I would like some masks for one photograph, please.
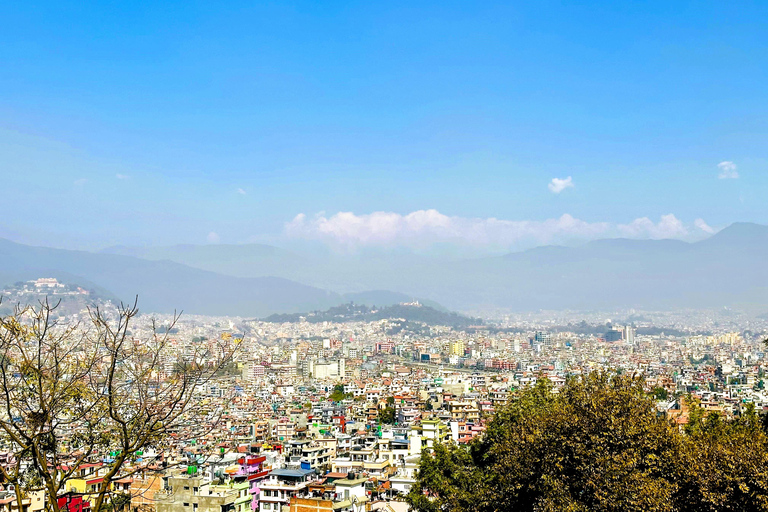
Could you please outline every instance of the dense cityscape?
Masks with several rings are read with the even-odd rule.
[[[765,356],[768,320],[728,310],[669,313],[630,311],[613,312],[623,323],[613,323],[604,313],[552,312],[507,316],[499,320],[458,327],[392,317],[373,321],[352,320],[362,312],[375,314],[380,309],[350,304],[333,310],[292,316],[291,322],[230,317],[181,316],[142,314],[135,318],[129,336],[141,341],[161,333],[169,340],[160,362],[170,380],[177,358],[199,353],[214,354],[209,347],[224,344],[237,348],[211,379],[195,386],[190,409],[206,410],[205,426],[182,420],[166,440],[145,446],[109,480],[108,501],[130,510],[158,512],[217,511],[332,510],[336,511],[409,510],[404,498],[414,485],[420,457],[440,444],[466,445],[479,436],[515,390],[529,388],[546,379],[556,390],[571,379],[601,370],[640,376],[659,413],[683,429],[693,402],[728,419],[741,416],[750,403],[758,411],[768,410]],[[116,453],[95,451],[83,459],[76,453],[62,456],[61,467],[78,464],[57,496],[60,511],[88,512],[112,465]],[[40,278],[3,291],[13,299],[89,297],[86,289],[62,285],[55,278]],[[415,302],[396,305],[398,312],[410,318],[469,319],[460,315],[449,315]],[[71,311],[57,317],[60,323],[84,325],[90,310]],[[45,490],[30,493],[23,506],[29,512],[44,509]],[[2,511],[18,508],[17,498],[11,484],[4,492]],[[89,306],[115,310],[115,304],[102,300]],[[78,429],[58,433],[64,440]],[[6,450],[6,464],[16,456]]]

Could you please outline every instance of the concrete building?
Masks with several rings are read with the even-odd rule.
[[[155,494],[157,512],[235,512],[235,502],[240,496],[241,490],[232,487],[213,485],[200,476],[184,476],[169,477],[166,488]],[[247,494],[247,486],[244,486],[245,494]]]

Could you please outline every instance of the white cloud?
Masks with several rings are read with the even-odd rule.
[[[242,188],[238,188],[237,191],[238,194],[242,195],[246,195],[248,193]]]
[[[628,224],[618,225],[618,230],[624,236],[632,238],[649,238],[654,239],[683,238],[690,234],[688,230],[679,219],[672,214],[662,215],[659,222],[655,223],[647,217],[639,218],[634,220]]]
[[[694,224],[697,228],[706,233],[711,234],[715,233],[716,230],[710,226],[702,219],[701,218],[697,218],[694,222]]]
[[[720,179],[735,179],[739,178],[739,174],[735,163],[731,161],[722,161],[717,166],[720,170],[718,177]]]
[[[89,180],[85,178],[81,178],[74,181],[74,185],[77,187],[81,187],[85,185],[88,181]]]
[[[556,194],[560,193],[567,188],[571,188],[575,186],[571,176],[566,177],[568,178],[563,179],[557,178],[553,178],[548,185],[550,191]]]
[[[126,180],[130,178],[130,176],[123,174],[117,173],[116,176],[117,179],[122,180]]]
[[[527,247],[545,244],[561,243],[573,240],[590,240],[601,238],[618,237],[662,239],[667,238],[690,238],[697,235],[672,214],[663,215],[657,223],[646,217],[636,219],[627,224],[615,224],[607,222],[587,222],[566,214],[559,217],[541,221],[523,220],[505,220],[493,218],[468,218],[444,215],[435,209],[415,211],[405,215],[392,212],[376,212],[369,214],[358,215],[351,212],[340,212],[330,216],[320,213],[311,218],[301,213],[285,225],[285,234],[291,238],[319,240],[345,250],[354,250],[361,247],[396,247],[425,248],[437,243],[452,243],[484,250]]]
[[[219,235],[216,232],[210,231],[206,238],[208,243],[215,244],[219,243],[220,239]]]

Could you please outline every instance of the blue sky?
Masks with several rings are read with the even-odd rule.
[[[768,222],[768,3],[764,2],[271,2],[56,2],[4,2],[0,47],[0,167],[4,189],[0,236],[41,245],[93,249],[115,244],[284,242],[307,238],[342,244],[413,245],[413,239],[504,248],[607,236],[696,238],[735,221]],[[568,179],[573,186],[552,192],[552,179]]]

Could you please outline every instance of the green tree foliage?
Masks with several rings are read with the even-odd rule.
[[[768,440],[752,404],[748,404],[745,413],[740,417],[729,421],[716,412],[705,415],[698,403],[693,402],[686,430],[687,434],[680,459],[682,463],[680,470],[679,487],[676,500],[680,505],[679,510],[716,511],[731,510],[735,511],[768,510]]]
[[[391,424],[395,423],[396,416],[394,407],[387,406],[379,411],[378,417],[380,423],[387,424]]]
[[[483,494],[478,486],[481,479],[480,471],[468,450],[460,449],[452,445],[448,446],[437,444],[433,456],[422,454],[417,482],[406,498],[412,509],[425,512],[495,510],[486,503],[478,503],[482,498]]]
[[[423,454],[417,481],[406,499],[415,510],[427,512],[493,511],[504,510],[529,511],[627,511],[768,510],[768,465],[765,434],[753,409],[749,409],[740,419],[729,421],[718,415],[707,415],[694,403],[691,424],[683,434],[657,413],[654,397],[645,393],[642,379],[607,373],[594,373],[582,378],[569,380],[564,388],[555,394],[547,380],[520,392],[496,414],[483,437],[469,446],[437,446],[433,454]]]
[[[350,393],[345,393],[343,384],[339,383],[334,386],[333,392],[329,395],[328,399],[335,402],[340,402],[345,399],[351,398],[354,396]]]

